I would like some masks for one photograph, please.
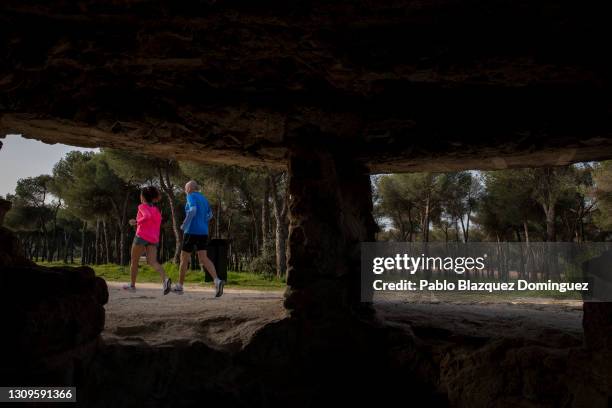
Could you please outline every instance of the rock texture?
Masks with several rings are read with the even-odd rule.
[[[108,318],[122,314],[122,325],[133,324],[118,331],[114,320],[104,333],[105,344],[95,356],[80,388],[80,396],[92,406],[195,406],[205,394],[207,403],[228,406],[317,406],[333,403],[361,406],[367,403],[386,405],[399,400],[413,405],[467,407],[608,407],[606,387],[594,369],[610,365],[582,348],[581,309],[575,304],[531,304],[485,303],[481,304],[393,303],[377,304],[375,309],[383,324],[345,323],[323,328],[312,319],[307,326],[294,318],[286,318],[279,293],[268,293],[259,303],[264,317],[245,305],[255,300],[251,294],[225,293],[222,299],[212,300],[212,292],[189,290],[190,301],[162,296],[158,287],[142,288],[138,295],[130,295],[112,286]],[[219,343],[219,338],[240,331],[241,340],[232,347]],[[182,314],[169,312],[175,302],[184,306]],[[198,336],[182,330],[187,325],[203,333]],[[162,304],[167,310],[156,312]]]
[[[584,312],[583,325],[585,337],[585,343],[592,356],[592,371],[596,379],[603,384],[601,388],[608,390],[609,395],[612,395],[612,366],[609,361],[612,361],[612,303],[599,301],[595,300],[584,303],[583,308]],[[597,277],[609,282],[610,272],[612,265],[612,251],[607,251],[598,257],[585,262],[582,267],[584,273],[592,277]]]
[[[584,317],[583,324],[587,346],[593,349],[609,349],[612,353],[612,303],[608,302],[604,302],[599,299],[590,299],[592,300],[584,303]],[[583,263],[583,273],[587,276],[601,279],[605,281],[609,281],[612,267],[612,251],[606,251],[601,255]],[[603,293],[602,299],[609,299]]]
[[[105,314],[103,305],[108,301],[108,293],[105,281],[96,277],[93,270],[87,267],[71,268],[48,268],[37,266],[23,257],[18,239],[7,229],[0,226],[0,314],[0,318],[5,328],[0,343],[5,351],[0,369],[0,379],[5,385],[43,384],[74,384],[78,371],[92,355],[100,334],[104,328]],[[3,199],[0,203],[0,220],[8,206]]]
[[[606,52],[610,32],[603,3],[515,0],[474,1],[470,0],[303,1],[298,2],[229,0],[184,3],[178,2],[85,0],[76,4],[58,0],[34,3],[6,0],[0,6],[0,133],[19,133],[51,143],[60,142],[84,146],[111,146],[194,160],[282,167],[289,148],[303,132],[314,129],[323,136],[316,143],[336,147],[376,171],[445,170],[561,164],[612,157],[611,74]]]
[[[232,352],[216,349],[200,339],[195,339],[154,347],[143,344],[108,344],[102,348],[85,371],[80,389],[80,400],[93,407],[129,407],[136,406],[159,407],[184,407],[200,405],[204,399],[207,404],[234,407],[314,407],[332,404],[339,405],[390,404],[397,401],[398,394],[412,402],[434,407],[445,406],[444,396],[438,394],[428,378],[419,376],[419,371],[413,370],[414,358],[421,353],[415,349],[413,338],[399,330],[352,321],[336,327],[305,326],[293,318],[287,318],[260,328],[243,348]],[[398,363],[395,353],[401,350],[408,364]],[[347,335],[351,335],[353,340],[347,342]]]
[[[577,305],[543,304],[500,304],[430,303],[418,302],[410,304],[396,304],[392,303],[377,305],[377,310],[387,324],[409,329],[414,335],[420,355],[411,363],[420,368],[422,375],[437,385],[439,392],[447,397],[450,407],[607,407],[610,388],[601,373],[609,366],[609,360],[602,360],[601,356],[583,348],[580,324],[580,310]]]
[[[354,308],[360,307],[360,266],[361,262],[360,249],[361,242],[374,241],[377,227],[372,215],[372,198],[370,180],[365,167],[336,151],[319,151],[301,146],[291,150],[289,164],[290,179],[288,188],[290,220],[287,257],[288,273],[285,306],[296,316],[308,319],[332,319],[334,315],[357,312]]]

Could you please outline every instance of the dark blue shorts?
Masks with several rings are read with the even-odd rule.
[[[157,247],[159,245],[156,243],[152,243],[143,239],[137,235],[136,234],[133,241],[133,245],[149,246],[153,246]]]

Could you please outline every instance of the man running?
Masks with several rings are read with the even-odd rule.
[[[208,231],[208,224],[212,216],[212,211],[206,198],[199,192],[200,188],[196,181],[190,180],[185,186],[185,191],[187,198],[185,209],[186,216],[181,228],[184,232],[183,244],[181,253],[179,282],[174,286],[173,291],[178,294],[183,294],[183,285],[185,276],[194,246],[197,252],[198,259],[203,272],[205,268],[214,279],[215,291],[215,297],[220,297],[223,293],[224,281],[219,279],[214,265],[207,255]]]

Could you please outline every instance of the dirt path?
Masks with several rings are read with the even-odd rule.
[[[186,286],[185,295],[168,294],[164,297],[158,284],[139,284],[137,292],[133,293],[122,290],[120,283],[108,282],[110,299],[106,309],[106,326],[103,336],[107,342],[119,342],[123,344],[134,344],[165,345],[199,339],[216,347],[231,350],[240,348],[261,327],[268,323],[285,318],[287,314],[282,305],[283,291],[261,291],[228,288],[222,298],[214,298],[212,287]],[[572,346],[582,342],[581,326],[582,312],[579,302],[562,302],[552,303],[531,299],[521,303],[457,304],[441,303],[381,303],[376,306],[379,316],[392,324],[409,326],[419,338],[452,337],[493,338],[497,337],[520,338],[545,342],[551,346]]]
[[[199,286],[186,286],[184,295],[173,294],[163,295],[159,284],[138,283],[137,291],[133,293],[123,290],[120,283],[109,282],[109,302],[106,308],[106,326],[102,336],[107,342],[136,343],[146,342],[151,345],[171,344],[197,338],[217,347],[228,349],[238,348],[251,337],[256,330],[267,323],[284,318],[286,313],[282,306],[283,291],[266,291],[226,289],[222,297],[215,299],[213,289]]]
[[[461,338],[482,339],[507,338],[526,339],[553,347],[577,346],[582,343],[582,306],[577,302],[539,302],[536,298],[533,303],[498,303],[480,304],[414,303],[397,304],[395,303],[379,304],[377,308],[379,315],[387,321],[398,325],[408,325],[417,336],[423,338]]]

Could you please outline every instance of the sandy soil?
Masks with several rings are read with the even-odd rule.
[[[118,342],[122,344],[132,344],[167,345],[199,339],[214,347],[230,350],[236,350],[246,343],[257,330],[266,324],[287,317],[282,305],[283,291],[266,291],[226,289],[222,298],[215,298],[212,287],[186,286],[185,295],[168,294],[164,297],[158,284],[139,284],[136,292],[132,293],[122,290],[120,283],[108,282],[110,299],[106,309],[106,326],[103,336],[107,342]],[[399,303],[383,302],[376,305],[378,314],[391,324],[403,326],[412,330],[419,337],[454,337],[491,338],[499,337],[524,338],[537,341],[542,340],[548,345],[570,346],[579,344],[582,340],[582,312],[580,302],[554,302],[544,299],[528,299],[511,303],[481,303],[473,304],[426,302]]]
[[[444,303],[381,303],[377,305],[378,314],[389,323],[408,326],[419,338],[464,338],[477,339],[512,338],[529,340],[553,347],[576,346],[582,344],[582,305],[578,302],[556,302],[545,299],[529,299],[520,302],[508,303],[480,303],[476,304]]]
[[[123,290],[121,283],[108,282],[110,299],[106,307],[106,326],[102,336],[107,342],[136,343],[147,343],[151,345],[169,344],[199,339],[210,345],[225,349],[238,349],[249,339],[256,330],[268,323],[284,318],[286,313],[282,306],[283,291],[265,291],[225,289],[223,297],[215,298],[213,289],[196,286],[186,286],[183,296],[173,293],[163,296],[160,284],[139,283],[134,293]]]

